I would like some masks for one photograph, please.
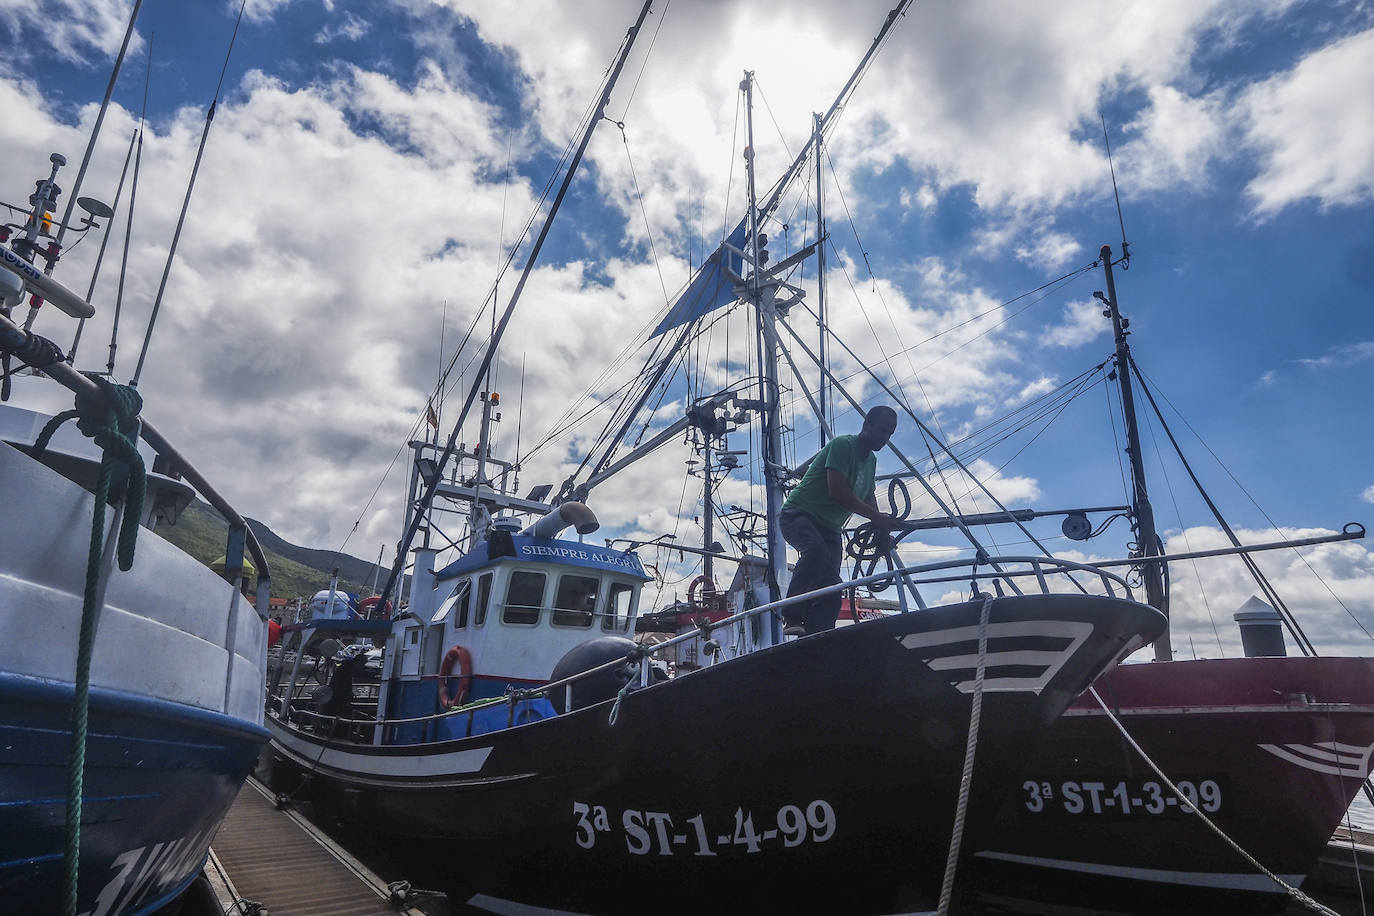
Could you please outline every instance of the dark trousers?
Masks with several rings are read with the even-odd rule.
[[[841,532],[830,530],[818,524],[815,518],[805,511],[785,508],[780,515],[780,529],[785,541],[799,551],[787,594],[790,597],[839,583],[843,549]],[[809,634],[834,628],[841,606],[841,591],[783,608],[783,616],[788,623],[802,623]]]

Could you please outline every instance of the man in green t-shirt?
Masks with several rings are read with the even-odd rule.
[[[799,550],[788,591],[789,597],[839,583],[842,557],[842,529],[854,512],[885,528],[897,527],[896,520],[878,509],[874,500],[875,452],[885,446],[897,427],[897,415],[891,407],[879,406],[867,413],[860,434],[835,437],[799,469],[803,477],[785,501],[780,517],[781,532],[787,543]],[[834,628],[841,604],[841,593],[837,592],[783,608],[785,636],[808,635]]]

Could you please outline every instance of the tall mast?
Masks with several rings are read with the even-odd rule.
[[[817,272],[817,319],[819,336],[818,352],[822,365],[828,365],[826,313],[825,258],[825,229],[823,205],[823,144],[822,115],[813,112],[814,123],[813,132],[816,166]],[[821,372],[818,388],[818,410],[821,422],[819,430],[820,446],[825,446],[827,439],[826,429],[830,419],[827,406],[828,378]]]
[[[764,266],[766,237],[762,236],[760,222],[761,213],[757,204],[755,178],[755,158],[752,113],[753,72],[746,71],[741,86],[746,96],[746,165],[748,196],[748,235],[753,265],[748,284],[748,296],[755,307],[760,351],[760,402],[762,423],[763,471],[766,495],[766,536],[770,601],[781,599],[780,583],[786,571],[786,556],[779,523],[783,494],[779,473],[782,452],[781,429],[779,418],[776,312],[774,300],[776,286],[759,283]]]
[[[1132,502],[1139,556],[1147,558],[1160,555],[1157,531],[1146,484],[1143,458],[1132,389],[1127,327],[1130,323],[1120,315],[1112,270],[1112,248],[1104,244],[1100,251],[1107,289],[1104,301],[1113,326],[1116,349],[1116,373],[1121,395],[1133,485]],[[1146,562],[1142,566],[1148,604],[1167,616],[1168,610],[1160,564],[1156,562]],[[1165,661],[1173,659],[1168,629],[1154,643],[1156,660]]]
[[[436,462],[433,477],[426,482],[423,492],[408,513],[408,521],[397,549],[396,558],[381,595],[383,605],[397,584],[412,542],[422,521],[432,504],[446,465],[455,451],[459,434],[490,368],[499,344],[531,273],[597,124],[602,120],[613,89],[622,71],[653,1],[645,0],[637,19],[627,34],[609,74],[604,80],[597,106],[586,124],[543,225],[532,246],[519,279],[489,341],[483,358],[444,448]]]
[[[703,430],[703,478],[704,482],[703,499],[703,546],[707,552],[703,556],[703,575],[714,584],[714,566],[712,553],[714,512],[713,497],[712,464],[713,457],[710,431]]]

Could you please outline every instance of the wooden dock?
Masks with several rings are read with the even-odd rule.
[[[289,809],[276,809],[271,791],[250,776],[213,841],[212,852],[223,874],[220,892],[230,896],[230,902],[255,901],[276,916],[424,916],[423,910],[391,903],[391,893],[386,883],[301,815]]]

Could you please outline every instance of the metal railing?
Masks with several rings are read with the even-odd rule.
[[[270,575],[265,554],[247,523],[192,465],[144,418],[140,418],[140,437],[174,466],[185,481],[225,518],[229,525],[224,577],[236,585],[241,577],[243,550],[247,549],[258,570],[256,607],[260,616],[267,617]],[[100,387],[62,360],[46,365],[32,367],[77,394],[99,401],[103,398]],[[25,331],[4,315],[0,315],[0,346],[7,350],[22,346],[28,339]]]
[[[640,664],[640,686],[650,685],[649,659],[666,649],[728,627],[757,615],[769,613],[819,597],[893,578],[909,579],[921,575],[919,583],[930,584],[959,581],[1034,579],[1040,594],[1053,594],[1047,576],[1088,573],[1101,582],[1105,594],[1110,597],[1132,598],[1132,589],[1124,577],[1093,565],[1041,556],[1002,556],[975,560],[961,558],[896,568],[747,609],[651,646],[641,646],[623,656],[536,688],[509,689],[505,695],[481,700],[445,711],[420,717],[358,719],[328,716],[299,709],[292,704],[286,716],[281,715],[286,698],[269,694],[267,699],[269,710],[276,704],[274,716],[289,726],[302,711],[313,718],[328,721],[330,735],[339,726],[374,726],[385,728],[432,723],[456,716],[470,715],[482,709],[504,705],[509,707],[508,724],[513,724],[516,703],[549,695],[560,688],[566,691],[565,709],[572,712],[571,687],[576,682],[628,664]],[[970,567],[969,572],[960,575],[924,576],[962,567]],[[994,563],[1000,568],[979,571],[978,567]]]

